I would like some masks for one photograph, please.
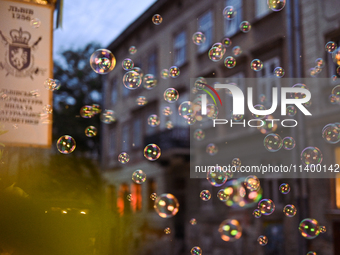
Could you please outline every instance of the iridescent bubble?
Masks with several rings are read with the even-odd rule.
[[[91,107],[92,105],[92,109],[95,114],[97,114],[101,113],[101,108],[99,104],[92,104]]]
[[[159,125],[160,124],[160,120],[158,116],[154,114],[153,114],[149,116],[148,119],[148,125],[152,127],[155,127]]]
[[[262,235],[260,235],[257,240],[257,241],[261,246],[265,246],[268,242],[268,238],[266,236]]]
[[[31,26],[34,28],[39,28],[41,24],[41,23],[40,19],[36,18],[33,18],[32,20],[31,18],[30,25]]]
[[[194,115],[193,104],[189,101],[185,101],[181,103],[178,109],[179,115],[186,119],[190,117],[188,116]]]
[[[273,122],[274,118],[272,115],[268,115],[264,121],[263,119],[261,123],[260,119],[257,123],[258,125],[257,129],[263,134],[268,134],[276,131],[276,130],[278,126],[276,122],[274,120]]]
[[[160,217],[165,218],[169,218],[175,216],[178,212],[179,208],[179,204],[177,198],[173,195],[169,193],[164,193],[166,194],[162,194],[156,198],[154,205],[155,212],[156,211]]]
[[[195,85],[193,86],[199,90],[204,89],[206,84],[207,84],[207,82],[205,78],[203,77],[198,77],[195,82],[194,84]]]
[[[154,76],[153,74],[146,74],[143,79],[144,79],[144,88],[148,89],[149,90],[154,88],[157,84],[157,80]]]
[[[271,152],[275,152],[281,149],[281,148],[283,144],[282,139],[278,134],[274,134],[272,133],[267,135],[264,140],[264,146],[267,150]]]
[[[86,127],[85,131],[85,135],[88,137],[93,137],[97,135],[97,128],[93,126],[89,126],[87,127]]]
[[[336,125],[332,123],[330,124],[328,124],[323,128],[322,132],[322,136],[325,141],[331,144],[334,144],[339,142],[340,140],[340,130],[337,125]]]
[[[196,225],[197,224],[197,220],[194,218],[193,217],[190,221],[191,226],[192,225]]]
[[[233,6],[229,6],[225,7],[223,11],[223,15],[225,19],[230,20],[234,19],[237,13],[237,12]]]
[[[143,78],[144,74],[141,68],[137,67],[134,67],[130,70],[136,72],[137,72],[137,73],[140,77],[141,81],[143,81]]]
[[[262,214],[260,210],[259,209],[255,209],[252,214],[254,214],[252,215],[256,218],[260,218]]]
[[[279,188],[279,191],[283,194],[288,194],[290,191],[290,187],[288,183],[282,183]]]
[[[125,164],[129,162],[130,158],[130,156],[125,152],[121,152],[123,153],[120,153],[118,157],[118,161],[123,164]]]
[[[283,210],[284,214],[288,217],[294,217],[296,215],[297,211],[296,207],[294,205],[290,204],[289,204],[285,206]]]
[[[233,219],[226,219],[228,220],[224,220],[220,225],[218,230],[221,236],[222,240],[227,241],[225,242],[231,241],[231,242],[236,240],[240,238],[242,235],[242,228],[240,224],[237,220]]]
[[[316,147],[306,147],[301,153],[301,160],[303,164],[307,166],[321,164],[322,160],[323,160],[323,156],[320,150]]]
[[[318,60],[317,58],[315,62],[318,67],[323,68],[325,64],[325,62],[322,58],[318,58]]]
[[[216,154],[218,151],[218,149],[216,145],[212,143],[211,143],[207,145],[206,150],[207,153],[212,156]]]
[[[116,121],[115,112],[112,110],[108,110],[106,109],[101,113],[100,118],[101,122],[105,123],[106,124],[110,124]]]
[[[232,51],[234,56],[236,57],[241,55],[243,51],[242,50],[240,46],[236,46],[234,47],[233,47]]]
[[[307,96],[303,93],[298,92],[294,93],[291,93],[291,97],[297,99],[301,99],[306,97]],[[291,87],[296,88],[301,88],[309,90],[307,86],[306,85],[301,83],[298,83],[296,84]]]
[[[303,220],[302,220],[299,225],[299,230],[302,236],[307,239],[312,239],[316,238],[319,234],[320,233],[319,229],[319,225],[316,219],[307,218]]]
[[[156,193],[155,193],[153,193],[150,195],[150,199],[154,201],[155,199],[156,201],[157,195]]]
[[[142,96],[138,96],[136,100],[137,105],[138,105],[142,106],[147,104],[148,102],[146,98],[147,97]]]
[[[91,55],[90,59],[90,63],[91,67],[96,73],[101,74],[105,74],[113,70],[116,64],[116,59],[113,54],[109,50],[105,49],[98,49]]]
[[[258,59],[254,59],[253,61],[252,59],[250,66],[252,70],[257,71],[261,71],[263,67],[263,65],[262,61]]]
[[[141,184],[145,182],[146,180],[146,174],[142,171],[144,170],[139,169],[137,170],[135,170],[132,175],[132,180],[137,184]]]
[[[332,93],[331,94],[337,97],[340,97],[340,85],[335,86],[332,90]]]
[[[274,11],[280,11],[285,7],[286,1],[287,0],[268,0],[267,3],[269,8]]]
[[[263,199],[261,200],[260,200],[258,204],[258,208],[261,212],[261,214],[266,215],[270,215],[274,212],[275,208],[275,206],[274,202],[270,199]]]
[[[230,56],[229,56],[227,57],[226,57],[224,61],[224,65],[228,68],[230,68],[230,69],[236,66],[236,61],[234,57]]]
[[[262,105],[260,104],[256,105],[253,107],[257,110],[261,110],[262,111],[267,109]],[[265,115],[257,115],[253,113],[252,116],[256,119],[263,119],[267,116]]]
[[[337,82],[338,78],[337,75],[332,75],[331,79],[332,77],[332,82]]]
[[[49,79],[46,79],[44,83],[44,87],[48,90],[53,91],[58,90],[60,88],[61,84],[59,80],[55,79],[47,78]]]
[[[309,71],[308,71],[311,77],[315,78],[317,75],[318,74],[315,68],[310,68]]]
[[[218,112],[218,107],[214,104],[207,104],[207,114],[206,116],[210,119],[216,119],[218,116],[219,110]]]
[[[244,182],[245,187],[250,191],[255,191],[259,190],[260,186],[260,181],[257,176],[253,175],[251,175],[247,177],[246,178]]]
[[[274,70],[274,76],[279,77],[277,78],[282,78],[284,76],[285,72],[283,68],[281,67],[276,67]]]
[[[170,107],[169,106],[165,106],[167,107],[164,107],[162,112],[163,114],[163,115],[167,116],[172,115],[173,112],[172,111]]]
[[[164,97],[165,101],[170,102],[168,103],[173,103],[177,101],[179,97],[179,94],[177,90],[173,88],[169,88],[167,89],[166,89],[164,93]]]
[[[204,201],[206,201],[210,200],[211,196],[211,194],[209,190],[202,190],[200,193],[200,198]]]
[[[217,167],[212,167],[212,169],[210,168],[207,172],[207,177],[206,177],[209,183],[213,186],[217,187],[221,186],[227,182],[228,177],[226,173],[227,172],[223,172],[221,167],[219,166]]]
[[[173,126],[172,120],[171,122],[170,120],[166,122],[166,128],[170,130],[171,128],[172,130]]]
[[[336,48],[337,50],[337,44],[335,42],[331,41],[330,41],[328,42],[327,42],[325,46],[325,50],[330,53],[332,53]]]
[[[171,233],[171,229],[168,227],[164,229],[164,233],[168,235],[169,234]]]
[[[131,70],[124,74],[123,79],[123,83],[126,88],[131,90],[136,89],[141,85],[142,81],[142,79],[140,75],[135,71]]]
[[[340,48],[338,48],[332,52],[332,56],[333,62],[339,66],[340,66]]]
[[[286,110],[286,114],[289,116],[295,116],[297,112],[297,110],[295,106],[287,106]]]
[[[196,129],[194,132],[194,138],[198,141],[202,141],[205,137],[205,132],[201,129]]]
[[[309,251],[308,253],[307,251],[307,255],[317,255],[317,253],[313,251]]]
[[[218,191],[217,196],[219,200],[224,202],[228,200],[227,199],[229,198],[229,195],[224,192],[226,190],[222,189]]]
[[[125,71],[127,71],[133,68],[134,67],[134,63],[131,59],[127,58],[122,61],[122,66]]]
[[[251,30],[251,26],[250,22],[246,21],[242,21],[240,24],[240,30],[245,33],[247,33]]]
[[[326,227],[324,226],[320,226],[319,229],[320,233],[325,233],[326,231]]]
[[[161,15],[159,14],[155,14],[152,18],[152,22],[156,25],[160,25],[162,23],[163,19]]]
[[[49,114],[51,114],[53,111],[53,107],[50,105],[45,105],[43,108],[43,112]]]
[[[95,113],[92,106],[90,105],[87,105],[83,106],[80,110],[80,114],[82,118],[91,118],[96,115],[95,114]]]
[[[161,74],[161,78],[164,79],[168,79],[169,75],[169,70],[167,69],[162,69]]]
[[[63,154],[68,154],[72,153],[75,149],[76,147],[76,143],[73,137],[72,137],[68,135],[63,135],[65,136],[61,136],[57,141],[56,145],[59,152]]]
[[[137,48],[134,46],[130,46],[129,49],[129,53],[132,55],[136,53],[137,53]]]
[[[208,53],[209,59],[215,62],[216,62],[220,61],[223,57],[224,52],[223,51],[220,47],[215,46],[210,49]]]
[[[225,47],[229,47],[233,44],[232,43],[231,39],[226,37],[226,39],[225,37],[222,41],[222,42],[223,47],[227,48]]]
[[[131,202],[133,199],[132,194],[128,194],[127,196],[127,200]]]
[[[318,74],[322,71],[322,70],[323,69],[318,66],[315,66],[314,69],[317,75]]]
[[[241,161],[240,158],[235,158],[231,161],[231,165],[235,167],[236,167],[236,168],[238,171],[241,165]]]
[[[176,66],[172,66],[171,68],[170,66],[169,72],[169,76],[172,78],[177,78],[180,74],[180,69]]]
[[[232,115],[233,120],[237,122],[242,120],[244,117],[244,115]]]
[[[161,149],[155,144],[148,144],[144,149],[144,157],[149,160],[151,161],[155,161],[156,160],[160,157],[161,153]]]
[[[200,247],[196,246],[192,248],[190,252],[191,254],[192,255],[202,255],[202,249]]]
[[[334,95],[330,95],[329,98],[330,103],[334,105],[339,104],[340,102],[340,97],[338,97]]]
[[[295,138],[289,137],[285,137],[283,140],[283,148],[286,150],[291,150],[295,147],[296,143],[294,139]]]
[[[193,43],[197,45],[199,45],[204,44],[204,43],[206,40],[206,36],[201,32],[197,32],[193,34],[192,39]]]

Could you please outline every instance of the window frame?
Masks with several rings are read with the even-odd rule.
[[[198,18],[197,27],[198,31],[202,32],[205,35],[206,39],[204,43],[198,46],[197,52],[200,53],[207,51],[212,44],[214,37],[214,17],[213,12],[212,10],[208,10],[199,17]],[[203,27],[200,23],[200,21],[204,19],[204,18],[209,15],[210,15],[210,19],[208,23],[203,24]],[[210,30],[210,36],[209,38],[208,36],[209,34],[206,32]]]
[[[243,20],[243,0],[226,0],[225,3],[225,7],[228,6],[233,6],[236,10],[237,13],[236,14],[235,18],[231,20],[228,20],[224,18],[224,35],[227,37],[231,37],[238,33],[240,31],[239,26],[240,24]],[[232,27],[232,29],[229,28]]]
[[[185,29],[183,29],[179,31],[181,32],[176,33],[174,37],[173,43],[173,47],[174,65],[180,67],[182,66],[186,63],[187,59],[187,34]],[[183,55],[183,59],[178,59],[178,51],[179,53],[182,49],[184,51]],[[177,40],[183,33],[183,40],[178,42],[176,42]]]

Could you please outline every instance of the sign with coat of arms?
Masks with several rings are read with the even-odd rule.
[[[41,5],[11,0],[0,0],[0,129],[9,131],[0,137],[0,142],[11,145],[26,146],[35,146],[48,147],[51,143],[51,115],[42,110],[52,104],[52,93],[44,87],[44,83],[48,78],[52,78],[53,71],[52,48],[52,37],[53,7],[48,5]]]

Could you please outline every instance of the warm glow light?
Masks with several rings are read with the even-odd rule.
[[[340,175],[339,172],[336,176],[335,182],[336,202],[336,207],[340,209]],[[335,162],[336,164],[340,164],[340,147],[337,147],[335,150]]]
[[[67,214],[67,211],[66,210],[62,210],[63,215],[64,214]]]

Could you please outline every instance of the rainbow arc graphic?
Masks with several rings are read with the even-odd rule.
[[[206,115],[207,113],[207,99],[205,94],[202,94],[201,97],[202,102],[201,113],[202,115]],[[221,105],[221,106],[223,105],[220,97],[216,90],[214,88],[207,84],[203,84],[212,91],[217,97],[218,98]],[[215,99],[211,92],[204,88],[200,89],[204,91],[212,98],[212,99],[214,102],[217,107],[216,99],[215,101]]]

